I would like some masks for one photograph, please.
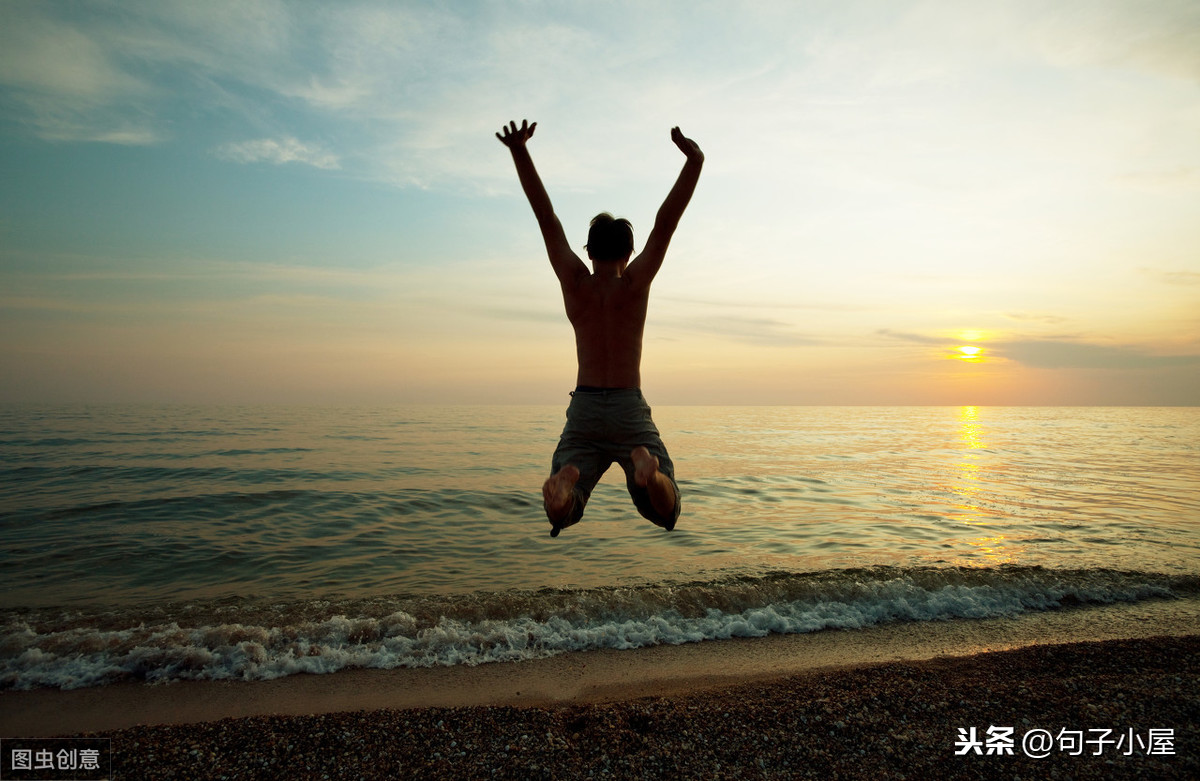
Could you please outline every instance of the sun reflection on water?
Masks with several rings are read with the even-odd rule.
[[[967,524],[979,524],[982,512],[977,503],[980,490],[981,467],[977,459],[978,454],[974,452],[985,448],[984,433],[978,407],[972,406],[959,407],[958,416],[959,427],[958,432],[962,451],[960,459],[956,465],[956,481],[951,487],[959,502],[956,508],[964,513],[961,519]]]
[[[959,422],[959,436],[965,448],[969,450],[982,449],[988,447],[984,441],[984,430],[981,422],[979,408],[975,406],[964,406],[959,408],[958,414]]]
[[[976,406],[963,406],[958,409],[958,437],[960,449],[951,490],[955,496],[956,519],[965,525],[975,527],[988,527],[994,525],[985,515],[982,505],[986,497],[986,470],[983,461],[988,444],[980,409]],[[1016,560],[1014,553],[1007,544],[1007,537],[992,528],[989,533],[973,537],[965,541],[990,564],[1010,563]],[[983,532],[984,528],[977,528],[976,532]]]

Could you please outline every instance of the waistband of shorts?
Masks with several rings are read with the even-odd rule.
[[[573,396],[578,393],[587,394],[611,394],[635,392],[640,393],[640,388],[632,387],[610,388],[583,385],[579,385],[570,393]]]

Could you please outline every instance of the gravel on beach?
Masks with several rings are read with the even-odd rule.
[[[145,726],[100,734],[111,738],[113,778],[304,779],[414,778],[429,779],[719,778],[1042,779],[1200,778],[1200,635],[1031,647],[967,657],[829,670],[676,696],[548,707],[479,707],[368,711],[296,717],[254,717],[183,726]],[[1027,756],[1024,735],[1044,729],[1054,738],[1054,748],[1045,759]],[[1012,727],[1012,753],[987,754],[1002,742],[988,737],[992,727]],[[982,753],[955,754],[973,727]],[[1084,741],[1074,752],[1072,732]]]

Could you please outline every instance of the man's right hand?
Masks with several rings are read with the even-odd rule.
[[[524,119],[519,129],[514,121],[510,122],[508,126],[502,127],[503,135],[496,133],[497,138],[509,148],[514,150],[521,147],[524,147],[529,138],[531,138],[536,128],[536,121],[531,125]]]
[[[672,140],[683,153],[687,156],[688,160],[702,163],[704,160],[704,155],[696,143],[683,135],[679,127],[672,128],[671,135]]]

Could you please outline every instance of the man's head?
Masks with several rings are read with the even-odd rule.
[[[606,212],[598,215],[591,220],[586,248],[590,259],[598,261],[618,261],[627,260],[633,252],[633,237],[632,226],[628,219],[616,218]]]

